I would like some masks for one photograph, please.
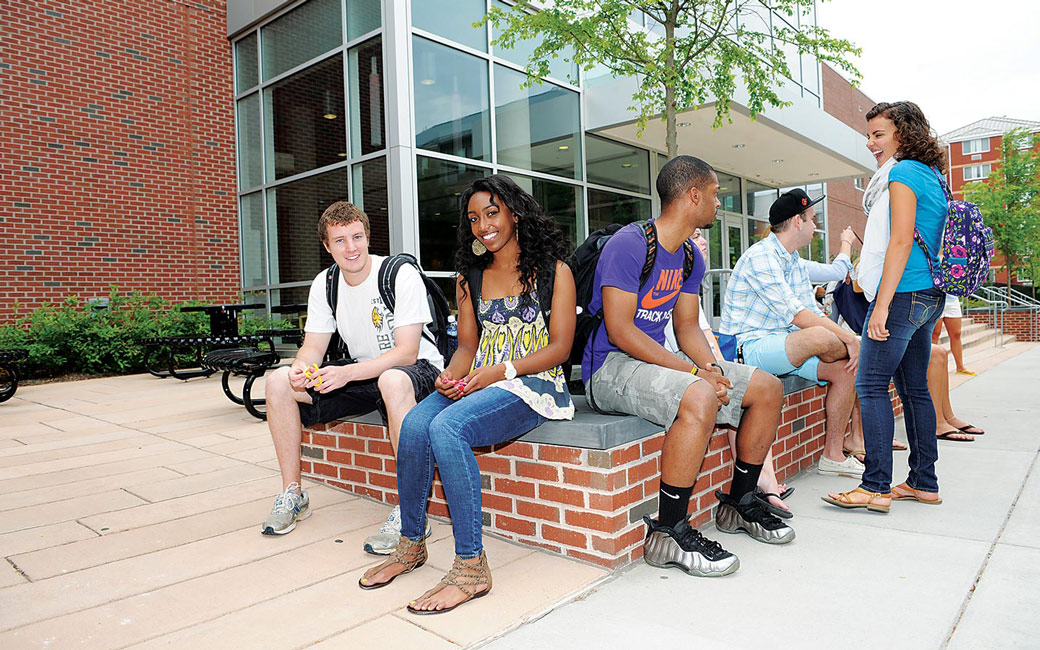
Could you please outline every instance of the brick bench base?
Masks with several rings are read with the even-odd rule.
[[[513,540],[613,569],[641,557],[645,527],[640,517],[657,513],[661,450],[665,432],[661,431],[606,449],[589,449],[521,439],[476,451],[483,484],[482,505],[485,530]],[[336,422],[305,429],[303,436],[303,472],[307,478],[388,503],[397,503],[396,465],[385,429],[371,413],[357,421]],[[782,482],[813,465],[821,456],[824,440],[824,388],[812,386],[787,395],[773,452],[777,478]],[[730,483],[732,459],[725,429],[715,430],[691,502],[692,524],[697,527],[709,521],[716,500],[712,492]],[[443,488],[437,474],[428,513],[443,517],[449,516]]]

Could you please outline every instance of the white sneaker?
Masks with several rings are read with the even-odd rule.
[[[834,461],[822,455],[817,468],[818,473],[822,475],[841,476],[858,479],[861,479],[865,468],[863,464],[853,456],[846,457],[844,461],[840,462]]]
[[[363,551],[375,555],[389,555],[395,550],[400,540],[402,523],[400,506],[396,505],[380,529],[379,532],[366,538],[363,544]],[[428,520],[425,532],[425,537],[429,537],[432,532],[432,528]]]

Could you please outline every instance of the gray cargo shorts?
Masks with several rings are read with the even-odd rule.
[[[667,429],[675,421],[681,399],[690,385],[703,379],[690,373],[671,369],[637,360],[622,352],[615,351],[608,354],[603,364],[590,379],[590,386],[597,406],[602,410],[632,414],[659,425]],[[735,427],[739,425],[743,411],[742,402],[755,367],[725,361],[717,361],[725,376],[734,385],[727,390],[730,401],[719,410],[716,420],[717,424]],[[682,352],[675,355],[686,361],[692,361]]]

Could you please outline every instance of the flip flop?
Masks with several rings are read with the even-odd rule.
[[[846,509],[866,508],[867,510],[885,513],[889,513],[890,507],[886,505],[875,504],[873,500],[885,497],[892,498],[891,494],[872,493],[858,486],[856,489],[838,494],[837,498],[833,498],[828,495],[822,496],[821,499],[830,504]],[[869,501],[858,503],[852,501],[848,496],[853,493],[862,493],[870,496]]]
[[[908,446],[900,440],[894,440],[893,441],[893,447],[892,447],[894,451],[908,451]]]
[[[936,435],[937,439],[946,441],[967,443],[974,442],[974,439],[953,438],[952,435],[960,435],[965,433],[959,430],[950,430]]]
[[[795,491],[795,487],[786,487],[786,484],[782,484],[784,488],[779,495],[779,498],[786,501],[789,496]]]
[[[843,447],[843,454],[847,457],[851,456],[857,458],[855,459],[862,463],[865,461],[865,456],[866,454],[865,449],[860,449],[850,450]]]
[[[923,498],[919,496],[925,492],[911,487],[905,483],[892,487],[892,500],[910,500],[929,505],[940,505],[943,501],[941,497],[937,497],[933,499]],[[897,492],[897,490],[904,490],[908,492],[903,493]]]
[[[984,435],[985,431],[979,427],[969,424],[962,427],[957,428],[962,432],[971,435],[975,436]],[[970,431],[967,429],[976,429],[979,431]]]
[[[789,519],[793,517],[793,513],[789,510],[784,509],[774,505],[769,502],[769,497],[776,497],[782,500],[780,494],[763,492],[756,488],[754,494],[754,498],[758,500],[771,514],[784,519]]]

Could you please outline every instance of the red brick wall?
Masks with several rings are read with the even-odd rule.
[[[1040,316],[1033,312],[1014,311],[1005,312],[1001,321],[1001,314],[997,315],[995,324],[991,312],[987,311],[971,312],[970,316],[974,321],[983,323],[992,328],[998,328],[1003,325],[1004,335],[1014,335],[1018,341],[1035,341],[1040,340]]]
[[[0,143],[5,154],[0,158],[0,264],[5,280],[0,286],[0,319],[11,318],[16,301],[23,310],[73,294],[84,298],[107,295],[110,286],[156,292],[171,300],[232,298],[239,293],[238,236],[235,195],[232,66],[223,0],[124,2],[114,0],[84,2],[33,1],[0,3]]]

